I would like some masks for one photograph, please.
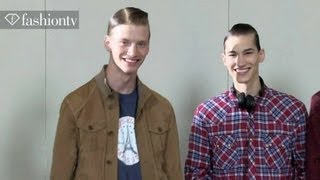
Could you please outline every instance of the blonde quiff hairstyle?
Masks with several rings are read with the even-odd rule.
[[[139,25],[148,26],[149,32],[149,40],[151,35],[150,31],[150,27],[148,17],[148,13],[138,8],[132,7],[127,7],[117,11],[110,19],[108,24],[107,35],[111,35],[110,34],[113,28],[119,25]]]

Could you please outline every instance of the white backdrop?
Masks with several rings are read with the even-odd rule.
[[[0,169],[1,179],[14,180],[48,180],[50,171],[52,150],[60,104],[64,96],[93,77],[108,60],[108,55],[103,46],[103,41],[109,17],[117,10],[123,7],[132,6],[138,7],[149,12],[151,27],[151,50],[139,73],[142,80],[153,89],[159,92],[170,100],[175,110],[179,129],[182,166],[186,156],[188,138],[193,111],[198,104],[228,88],[231,82],[220,58],[223,48],[222,44],[225,33],[234,23],[243,22],[249,23],[256,27],[260,35],[261,45],[266,51],[266,58],[260,68],[261,74],[268,86],[291,94],[302,100],[309,109],[310,96],[320,89],[318,68],[320,64],[317,56],[320,27],[319,23],[320,15],[319,11],[320,1],[314,0],[301,1],[297,0],[270,0],[266,1],[246,0],[239,1],[215,0],[196,0],[192,1],[178,0],[149,1],[143,0],[110,0],[106,1],[64,0],[29,0],[25,1],[11,0],[1,0],[1,10],[78,10],[80,17],[80,28],[75,30],[24,30],[0,29],[0,160]]]

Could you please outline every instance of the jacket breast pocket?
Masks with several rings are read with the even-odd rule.
[[[268,134],[262,139],[264,139],[265,147],[265,152],[266,164],[271,168],[275,169],[279,169],[285,165],[285,164],[290,165],[292,147],[292,143],[289,135],[285,135],[281,134],[282,135],[276,134]]]
[[[212,158],[214,168],[219,169],[224,169],[226,170],[234,168],[234,167],[237,163],[239,159],[239,156],[237,138],[233,135],[221,135],[217,136],[213,136],[210,143],[212,144],[213,154],[213,160]]]
[[[106,124],[105,120],[98,120],[96,121],[80,119],[78,125],[78,144],[80,151],[94,151],[99,149],[104,148],[105,144],[106,128]]]
[[[157,153],[161,152],[165,149],[166,143],[167,134],[169,130],[169,128],[167,124],[163,123],[156,123],[158,124],[154,124],[150,125],[148,129],[152,143],[153,149],[155,153]]]

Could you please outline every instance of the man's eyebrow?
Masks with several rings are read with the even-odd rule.
[[[228,51],[226,52],[228,53],[236,53],[236,51],[232,50]]]
[[[249,48],[247,49],[246,49],[242,52],[255,51],[255,49],[253,48]]]

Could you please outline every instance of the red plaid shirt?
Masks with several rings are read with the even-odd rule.
[[[255,106],[253,112],[249,113],[245,110],[241,110],[238,106],[238,101],[234,93],[234,88],[199,105],[195,111],[193,119],[189,141],[189,150],[185,165],[185,180],[194,179],[254,179],[305,179],[305,137],[307,112],[304,104],[292,96],[279,92],[265,86],[263,95],[255,98]]]

